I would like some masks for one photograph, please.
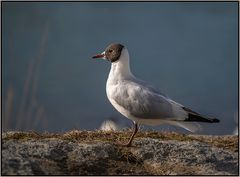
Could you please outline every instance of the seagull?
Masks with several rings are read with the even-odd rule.
[[[214,123],[221,122],[217,119],[203,116],[196,112],[174,101],[157,89],[151,85],[144,81],[137,78],[133,75],[131,71],[129,62],[130,58],[127,48],[121,44],[117,43],[111,43],[105,50],[105,51],[92,57],[92,58],[96,59],[100,58],[111,62],[111,68],[108,77],[106,85],[106,93],[109,100],[113,107],[124,116],[129,119],[133,121],[134,127],[132,135],[127,143],[119,143],[120,145],[127,146],[131,146],[133,139],[139,128],[139,125],[142,124],[154,126],[162,124],[168,124],[181,127],[189,131],[194,132],[199,130],[199,125],[193,122],[199,122]]]

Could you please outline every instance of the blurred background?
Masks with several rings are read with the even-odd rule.
[[[236,130],[238,119],[238,7],[238,2],[148,2],[115,2],[98,2],[2,2],[2,127],[4,131],[11,130],[33,130],[41,132],[61,132],[76,129],[94,130],[99,128],[106,119],[116,120],[123,127],[131,127],[131,122],[122,116],[111,106],[106,96],[105,86],[111,64],[102,60],[91,60],[92,56],[103,51],[108,44],[114,42],[122,43],[128,48],[130,55],[132,72],[138,77],[151,83],[174,100],[202,114],[216,117],[222,121],[218,124],[207,124],[201,123],[203,130],[198,134],[231,134]],[[144,126],[144,129],[183,131],[182,129],[163,125],[155,127]]]

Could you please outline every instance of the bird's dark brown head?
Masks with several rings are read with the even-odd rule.
[[[102,58],[107,60],[111,62],[115,62],[116,61],[120,58],[122,50],[125,47],[121,44],[117,43],[113,43],[109,45],[102,54],[99,54],[92,57],[95,58]]]

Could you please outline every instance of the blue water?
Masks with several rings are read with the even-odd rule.
[[[204,2],[143,2],[93,3],[74,2],[70,3],[64,2],[24,2],[2,2],[2,72],[3,128],[9,130],[31,130],[57,132],[75,129],[97,129],[106,118],[115,117],[123,121],[128,121],[115,110],[107,100],[105,89],[105,85],[110,67],[110,63],[102,60],[91,60],[92,56],[102,51],[110,42],[118,42],[123,44],[128,48],[130,55],[132,72],[138,77],[151,83],[167,94],[170,98],[203,114],[216,117],[222,121],[218,124],[203,124],[203,134],[231,134],[235,127],[234,116],[238,108],[238,42],[237,38],[238,30],[237,10],[238,6],[237,2],[220,2],[216,3]],[[27,87],[27,78],[31,78]],[[12,99],[9,98],[10,93],[12,93]],[[154,129],[161,129],[161,126]]]

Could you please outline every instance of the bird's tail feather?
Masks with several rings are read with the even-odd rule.
[[[198,123],[192,122],[186,122],[180,121],[182,122],[176,121],[168,121],[167,123],[174,126],[178,126],[183,128],[191,132],[196,132],[201,130],[202,129],[200,125]]]

